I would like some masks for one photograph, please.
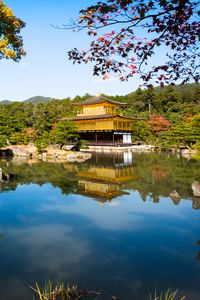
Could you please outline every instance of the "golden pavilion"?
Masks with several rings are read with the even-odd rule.
[[[82,102],[74,104],[79,108],[77,116],[69,119],[76,123],[81,140],[82,139],[88,141],[90,145],[111,146],[113,145],[118,146],[129,146],[132,144],[132,140],[131,135],[134,130],[133,127],[133,121],[140,120],[142,118],[132,118],[119,115],[119,109],[127,104],[107,99],[100,95]]]

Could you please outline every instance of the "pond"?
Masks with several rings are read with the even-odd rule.
[[[25,300],[32,299],[32,292],[29,286],[34,286],[36,281],[43,286],[46,280],[50,279],[55,283],[64,280],[68,282],[75,283],[86,289],[98,290],[102,292],[100,299],[107,300],[114,296],[121,300],[133,299],[138,300],[150,300],[150,293],[165,291],[169,288],[179,290],[180,295],[185,295],[191,300],[200,300],[200,199],[192,197],[191,183],[195,180],[200,180],[200,162],[190,159],[164,153],[128,153],[105,154],[93,153],[92,159],[80,164],[73,163],[67,164],[36,162],[32,161],[22,162],[16,160],[0,161],[0,168],[14,174],[15,180],[0,185],[0,281],[1,299],[8,300]],[[171,199],[169,195],[175,188],[180,195],[181,200]]]

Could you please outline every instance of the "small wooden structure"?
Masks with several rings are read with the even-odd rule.
[[[80,103],[74,104],[79,108],[79,112],[76,117],[70,118],[77,125],[79,134],[82,139],[88,141],[90,145],[113,146],[111,145],[120,146],[128,146],[132,145],[132,141],[131,136],[133,130],[133,122],[142,119],[140,118],[132,118],[119,115],[119,108],[125,106],[125,103],[118,102],[107,99],[100,95]]]

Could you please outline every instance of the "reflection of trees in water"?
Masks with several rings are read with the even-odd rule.
[[[200,200],[192,198],[191,183],[195,180],[200,180],[200,162],[195,160],[191,159],[189,161],[182,157],[180,157],[166,153],[133,153],[132,159],[134,170],[132,175],[136,177],[132,180],[129,180],[123,184],[123,188],[125,189],[138,191],[143,201],[151,199],[155,202],[159,202],[160,197],[168,197],[173,190],[177,190],[181,197],[181,198],[193,200],[193,208],[200,208]],[[122,160],[122,154],[118,155],[109,154],[103,155],[96,152],[93,160],[100,165],[106,165],[107,161],[109,165],[115,167],[117,161],[118,167],[120,164],[120,160]],[[173,204],[178,205],[180,201],[172,198]]]
[[[182,157],[177,157],[177,155],[171,155],[164,153],[133,153],[132,157],[125,159],[121,152],[120,155],[95,153],[92,159],[84,163],[77,164],[73,163],[52,163],[42,162],[15,164],[11,160],[10,162],[0,161],[0,167],[7,172],[14,174],[16,180],[3,184],[3,190],[14,190],[19,183],[24,184],[35,183],[41,185],[45,183],[51,183],[54,187],[59,187],[64,194],[76,192],[78,187],[78,175],[81,171],[85,173],[90,172],[91,168],[95,165],[102,169],[117,170],[124,171],[131,166],[131,174],[134,179],[130,179],[123,183],[123,189],[138,191],[143,201],[150,199],[154,202],[159,202],[160,197],[168,198],[171,192],[175,190],[179,193],[181,198],[188,199],[193,201],[193,208],[200,208],[200,199],[192,197],[191,183],[195,180],[200,180],[200,161],[190,160],[185,163],[186,159]],[[180,202],[172,198],[173,203],[177,205]]]
[[[163,168],[158,165],[154,165],[156,166],[152,168],[152,177],[155,181],[156,182],[162,181],[162,180],[170,175],[170,171],[168,167],[164,168]]]
[[[63,164],[55,163],[38,162],[30,164],[30,163],[15,164],[12,162],[7,163],[1,161],[0,166],[3,170],[14,175],[14,180],[7,182],[3,183],[2,189],[3,191],[14,190],[17,188],[18,184],[27,184],[34,183],[40,185],[47,183],[51,183],[54,187],[58,187],[63,191],[61,192],[65,194],[72,193],[74,190],[75,192],[76,182],[75,170],[66,170]]]
[[[200,199],[193,199],[192,196],[191,183],[195,180],[200,180],[200,162],[195,160],[190,160],[185,164],[186,159],[182,157],[179,158],[175,155],[169,155],[165,153],[148,153],[146,154],[134,154],[135,158],[135,172],[137,176],[135,180],[126,183],[125,187],[128,189],[137,190],[140,194],[143,201],[145,201],[149,198],[153,200],[153,202],[159,202],[159,197],[169,197],[169,195],[173,190],[177,190],[181,197],[181,198],[193,200],[193,208],[200,208]],[[173,199],[172,200],[177,206],[178,202]]]

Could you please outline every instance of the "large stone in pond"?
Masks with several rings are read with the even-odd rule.
[[[170,193],[170,197],[173,198],[180,199],[180,196],[176,190],[174,190]]]
[[[193,195],[196,197],[200,197],[200,183],[196,181],[194,181],[191,186],[193,191]]]
[[[173,190],[170,194],[171,199],[172,199],[175,204],[179,204],[180,200],[180,196],[178,192],[175,190]]]

